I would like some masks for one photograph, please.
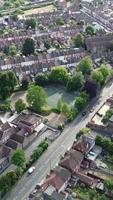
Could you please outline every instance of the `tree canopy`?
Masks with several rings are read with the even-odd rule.
[[[0,72],[0,98],[4,100],[9,97],[14,90],[15,87],[17,83],[17,79],[14,73],[15,72],[9,71],[5,72]]]
[[[72,41],[75,47],[78,48],[83,47],[84,42],[84,38],[82,34],[80,33],[79,33],[74,36],[76,37],[73,37]]]
[[[89,25],[88,25],[85,30],[87,34],[88,35],[92,35],[90,36],[94,35],[95,31],[94,33],[94,29],[93,26]]]
[[[21,98],[17,100],[15,104],[15,109],[17,112],[21,112],[22,111],[26,108],[26,105],[22,99]]]
[[[96,96],[97,88],[97,86],[94,80],[90,79],[87,79],[84,85],[84,90],[89,94],[90,98],[92,98]]]
[[[84,84],[85,80],[84,81],[84,77],[81,71],[77,72],[76,74],[69,78],[67,85],[67,89],[70,90],[78,90],[82,88]]]
[[[4,51],[5,54],[9,56],[15,56],[17,54],[17,50],[16,45],[12,43],[13,44],[11,44],[7,46],[5,46]]]
[[[46,94],[45,90],[41,87],[37,85],[38,86],[32,85],[31,85],[28,90],[27,96],[27,100],[29,104],[29,106],[34,110],[32,111],[39,112],[40,112],[43,105],[44,106],[46,102]]]
[[[99,87],[103,86],[111,75],[112,75],[112,71],[108,65],[103,64],[100,66],[101,67],[93,71],[92,72],[91,76],[92,78],[96,83]]]
[[[25,23],[26,29],[30,28],[35,29],[36,25],[36,21],[35,18],[30,18],[26,20]]]
[[[93,68],[93,63],[91,58],[89,57],[91,56],[87,56],[83,58],[79,63],[77,67],[78,71],[80,71],[84,74],[90,74]]]
[[[69,75],[67,69],[64,67],[57,66],[59,67],[54,67],[51,72],[50,71],[49,78],[50,82],[60,84],[64,84],[65,86],[69,77]]]
[[[89,95],[85,92],[82,92],[76,97],[75,102],[75,107],[78,111],[79,112],[84,108],[87,103],[89,99]]]
[[[23,168],[25,163],[25,154],[23,150],[22,149],[18,149],[16,150],[15,150],[13,154],[11,159],[12,163],[18,167]]]
[[[35,43],[34,39],[30,38],[26,38],[24,42],[22,51],[23,55],[27,56],[28,55],[34,54],[35,48]]]
[[[35,77],[35,81],[36,85],[44,86],[45,85],[48,83],[48,75],[45,73],[38,73]]]

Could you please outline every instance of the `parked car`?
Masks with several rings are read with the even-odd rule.
[[[85,110],[82,114],[82,116],[85,116],[86,115],[86,111]]]
[[[34,172],[35,168],[34,166],[30,167],[28,170],[28,174],[32,174]]]

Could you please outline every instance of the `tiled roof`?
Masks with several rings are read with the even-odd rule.
[[[82,153],[78,151],[74,150],[70,150],[72,151],[70,152],[60,161],[59,165],[67,169],[68,169],[73,173],[79,170],[81,163],[84,157]]]

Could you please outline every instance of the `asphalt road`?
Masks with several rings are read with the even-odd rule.
[[[113,94],[113,84],[111,80],[111,84],[109,83],[102,91],[99,97],[97,97],[94,99],[93,100],[87,108],[87,113],[85,117],[81,116],[81,114],[71,123],[68,125],[62,133],[60,137],[55,140],[50,146],[48,149],[40,158],[35,164],[36,169],[32,175],[28,176],[26,172],[24,175],[11,191],[11,192],[6,195],[8,196],[5,196],[4,200],[23,200],[27,199],[28,196],[31,191],[35,188],[36,184],[41,182],[43,180],[47,173],[49,173],[50,169],[54,167],[57,164],[61,157],[72,145],[73,142],[76,136],[76,134],[81,128],[85,127],[88,122],[94,114],[105,101],[109,96]],[[91,113],[90,114],[90,110],[93,106],[95,109],[95,111]]]

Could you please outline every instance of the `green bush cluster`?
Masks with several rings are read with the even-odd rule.
[[[110,138],[101,136],[97,135],[99,136],[96,136],[95,142],[97,146],[98,145],[101,146],[103,149],[104,151],[105,149],[106,153],[112,156],[113,152],[113,143]]]
[[[30,155],[30,159],[28,163],[26,163],[26,166],[25,171],[30,167],[31,167],[33,163],[37,160],[48,147],[48,143],[47,140],[43,140],[37,147],[33,152],[31,156]]]
[[[106,111],[105,115],[102,120],[102,121],[105,125],[109,120],[113,114],[113,109],[111,107],[110,109]]]
[[[5,194],[6,193],[11,190],[12,186],[16,183],[19,178],[19,177],[16,173],[15,171],[11,171],[9,172],[4,175],[0,177],[0,188],[1,196],[3,197]]]

